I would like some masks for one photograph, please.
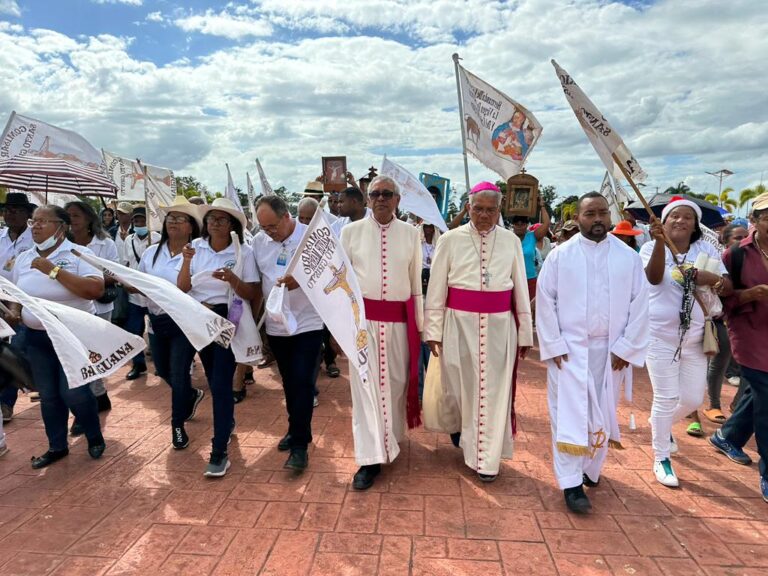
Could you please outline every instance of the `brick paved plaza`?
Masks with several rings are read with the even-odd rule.
[[[543,366],[533,358],[521,366],[517,406],[521,418],[514,461],[504,464],[497,483],[481,484],[446,436],[415,430],[394,465],[387,467],[371,491],[354,493],[349,486],[354,470],[348,378],[320,378],[320,405],[315,412],[309,470],[299,477],[281,469],[286,456],[275,448],[287,427],[281,388],[273,369],[259,371],[245,401],[236,407],[237,433],[230,446],[231,470],[223,480],[208,480],[202,476],[210,448],[211,414],[209,394],[187,429],[192,443],[184,452],[170,448],[170,390],[154,375],[131,382],[112,377],[109,386],[114,409],[103,418],[108,446],[102,461],[89,459],[83,438],[74,440],[69,457],[45,470],[33,471],[28,459],[45,451],[46,443],[38,407],[21,397],[14,420],[5,427],[11,452],[0,461],[0,575],[184,574],[343,575],[585,575],[598,574],[763,575],[768,573],[768,505],[759,498],[757,466],[739,467],[716,453],[705,440],[686,437],[682,422],[674,428],[681,450],[673,459],[683,487],[675,491],[657,484],[653,476],[649,426],[650,388],[646,373],[636,374],[634,411],[639,429],[628,432],[629,407],[623,405],[620,418],[626,451],[611,453],[599,488],[588,490],[595,512],[586,518],[569,515],[553,479]],[[723,406],[728,405],[735,389],[725,385]],[[199,386],[202,370],[198,362],[194,378]],[[755,460],[754,443],[747,448]]]

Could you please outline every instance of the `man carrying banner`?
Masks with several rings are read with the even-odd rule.
[[[358,278],[363,297],[368,328],[371,358],[370,377],[365,383],[353,369],[350,376],[352,387],[375,386],[378,403],[373,412],[356,403],[353,393],[353,431],[356,460],[361,467],[354,476],[353,487],[358,490],[370,489],[381,469],[380,464],[393,461],[399,452],[398,442],[404,438],[407,425],[414,428],[420,424],[418,393],[418,365],[422,312],[421,278],[422,262],[420,235],[417,229],[394,217],[400,197],[399,185],[390,177],[381,175],[372,179],[368,194],[373,216],[346,225],[342,232],[342,245]]]
[[[513,233],[497,225],[501,200],[501,190],[489,182],[482,182],[471,189],[470,196],[470,222],[441,236],[432,260],[429,287],[425,308],[425,338],[433,354],[439,358],[443,389],[458,399],[461,428],[451,435],[454,445],[462,447],[466,465],[477,472],[481,481],[489,482],[497,479],[501,458],[511,458],[513,451],[514,413],[514,376],[518,354],[523,358],[533,343],[532,319],[521,243]]]
[[[555,474],[569,510],[576,513],[586,513],[592,508],[582,486],[596,487],[609,446],[621,448],[616,412],[620,384],[631,373],[630,364],[640,367],[644,364],[649,335],[648,312],[648,285],[641,260],[637,253],[608,232],[610,224],[610,210],[607,200],[597,192],[591,192],[578,199],[577,220],[581,234],[557,247],[544,262],[537,286],[536,323],[540,347],[540,358],[548,365],[548,398],[552,435]]]
[[[315,385],[319,367],[319,359],[323,334],[323,322],[306,296],[292,277],[286,274],[287,267],[300,242],[307,227],[291,217],[288,206],[279,196],[269,195],[260,197],[255,206],[260,231],[254,238],[252,246],[263,297],[267,299],[275,286],[284,284],[288,290],[283,307],[295,320],[295,326],[288,326],[289,322],[281,323],[267,315],[266,329],[270,347],[277,362],[284,389],[289,424],[288,433],[279,441],[278,450],[291,451],[284,467],[300,472],[307,468],[308,462],[307,448],[312,439],[311,425]],[[261,302],[254,302],[253,308],[258,310]]]

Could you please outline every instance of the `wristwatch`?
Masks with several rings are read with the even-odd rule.
[[[61,267],[59,266],[55,266],[50,272],[48,277],[55,280],[57,278],[59,271],[60,273]]]

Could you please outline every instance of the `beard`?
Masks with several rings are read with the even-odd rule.
[[[592,225],[589,229],[581,229],[581,233],[587,238],[594,241],[598,242],[603,240],[607,237],[608,231],[608,227],[601,223],[597,223]]]

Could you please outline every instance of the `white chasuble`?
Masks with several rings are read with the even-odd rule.
[[[352,421],[356,460],[359,465],[368,465],[393,461],[399,452],[398,442],[404,439],[406,430],[406,404],[409,379],[409,352],[406,323],[367,320],[370,357],[370,370],[367,382],[363,382],[355,370],[350,371],[353,412]],[[370,300],[404,302],[414,298],[418,332],[422,330],[423,318],[421,287],[422,251],[418,229],[395,218],[386,225],[381,225],[372,216],[346,225],[342,231],[341,242],[358,279],[363,298]]]
[[[442,352],[439,358],[443,388],[460,400],[461,442],[466,465],[482,474],[498,474],[501,458],[511,458],[513,453],[512,408],[512,383],[518,347],[533,346],[532,321],[521,242],[513,233],[498,226],[484,234],[478,233],[471,223],[441,235],[434,256],[425,308],[425,341],[442,341]],[[483,292],[513,291],[511,296],[520,325],[516,325],[513,312],[478,313],[446,307],[449,288]]]

